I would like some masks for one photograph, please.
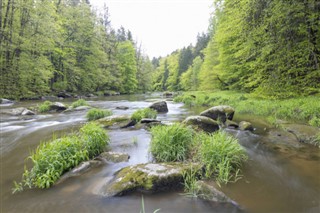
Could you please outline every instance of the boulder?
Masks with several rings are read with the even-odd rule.
[[[191,125],[193,128],[202,130],[206,132],[210,132],[211,133],[216,131],[219,130],[219,124],[214,120],[208,117],[202,116],[189,116],[182,122],[187,125]]]
[[[50,111],[63,111],[67,109],[67,107],[63,104],[59,102],[55,102],[51,104],[50,105]]]
[[[239,124],[240,131],[241,130],[246,130],[253,131],[254,129],[251,123],[246,121],[241,121]]]
[[[73,97],[72,94],[68,93],[64,91],[60,92],[57,94],[57,97],[68,98],[72,98]]]
[[[238,128],[239,126],[239,124],[233,121],[227,119],[225,123],[225,125],[229,128]]]
[[[159,101],[154,103],[150,106],[148,107],[155,110],[159,113],[166,112],[168,112],[168,110],[167,103],[164,101]]]
[[[27,115],[34,115],[36,114],[32,111],[28,109],[26,109],[20,114],[24,116]]]
[[[104,190],[104,194],[108,196],[120,196],[136,190],[144,192],[155,192],[173,189],[182,187],[183,177],[183,173],[191,169],[195,170],[200,173],[201,167],[197,164],[171,163],[149,163],[145,164],[140,164],[132,166],[126,167],[117,172],[115,176],[106,186]]]
[[[127,153],[113,152],[109,151],[111,152],[105,152],[101,153],[97,159],[107,160],[105,161],[109,162],[117,163],[120,162],[126,162],[128,161],[130,157]]]
[[[8,99],[4,99],[0,98],[0,104],[6,104],[6,105],[10,104],[14,104],[14,101]]]
[[[224,194],[224,193],[217,189],[214,185],[206,183],[205,181],[200,180],[196,182],[196,184],[198,188],[198,193],[200,198],[211,201],[222,203],[231,203],[238,206],[239,205]]]
[[[167,92],[169,91],[163,93],[164,98],[165,97],[173,97],[174,93],[172,92]]]
[[[126,106],[125,106],[117,106],[116,109],[121,110],[126,110],[130,108]]]
[[[222,106],[217,106],[210,108],[206,110],[199,114],[202,116],[205,116],[210,118],[214,120],[218,120],[224,123],[227,119],[232,120],[234,115],[235,110],[231,107],[230,106],[220,105]]]
[[[114,115],[110,116],[97,120],[97,122],[104,126],[104,127],[114,129],[123,128],[136,125],[135,124],[135,121],[133,124],[133,122],[130,115]]]
[[[23,107],[18,107],[20,108],[8,109],[4,109],[0,111],[2,113],[0,114],[5,114],[15,116],[22,115],[22,114],[26,109],[27,111],[27,109]]]
[[[93,107],[87,106],[81,106],[74,108],[70,107],[66,110],[63,112],[65,113],[79,111],[83,111],[91,109]]]
[[[148,123],[146,124],[153,123],[161,123],[161,121],[156,119],[142,118],[140,122],[141,123]]]

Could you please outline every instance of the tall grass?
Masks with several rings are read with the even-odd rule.
[[[112,115],[112,111],[108,110],[98,109],[91,109],[87,112],[86,117],[88,120],[89,121],[97,120],[98,119]]]
[[[81,106],[88,106],[88,103],[83,99],[78,99],[78,100],[72,103],[71,106],[73,108],[75,108]]]
[[[42,113],[44,112],[48,112],[50,109],[50,105],[53,103],[49,101],[46,101],[39,106],[38,107],[38,111]]]
[[[193,132],[190,128],[178,123],[168,126],[156,126],[151,129],[152,139],[150,147],[150,150],[153,156],[158,162],[179,161],[183,161],[187,159],[189,152],[191,148],[193,137]]]
[[[263,99],[249,94],[230,91],[218,91],[216,92],[187,92],[182,95],[175,98],[175,102],[183,102],[189,106],[203,106],[226,105],[230,105],[235,108],[236,112],[241,113],[248,113],[263,116],[270,117],[271,120],[282,119],[303,122],[311,124],[309,125],[320,127],[320,96],[313,96],[284,99]]]
[[[33,163],[33,167],[29,170],[25,166],[25,170],[23,174],[21,183],[15,183],[15,187],[13,191],[14,192],[23,190],[23,187],[36,188],[48,188],[54,184],[60,177],[64,173],[68,171],[82,162],[91,158],[101,153],[109,142],[109,137],[103,128],[93,123],[88,123],[81,128],[79,133],[57,139],[53,138],[52,141],[41,143],[31,154],[27,159]]]
[[[206,172],[205,176],[209,178],[210,177],[214,176],[219,183],[227,183],[232,180],[236,180],[238,177],[239,169],[243,162],[247,160],[247,156],[245,152],[238,142],[236,138],[233,137],[222,131],[219,131],[215,133],[210,135],[204,133],[198,134],[195,140],[197,140],[200,147],[198,155],[200,162],[205,166]]]
[[[155,119],[157,116],[157,111],[154,110],[149,108],[144,108],[146,109],[140,109],[136,111],[132,114],[131,119],[135,121],[136,122],[142,121],[140,120],[144,118],[148,118]]]

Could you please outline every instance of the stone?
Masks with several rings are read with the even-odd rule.
[[[63,112],[65,113],[79,111],[85,111],[90,109],[93,107],[87,106],[81,106],[74,108],[70,107],[66,110]]]
[[[148,123],[146,124],[153,123],[161,123],[161,121],[156,119],[144,118],[142,118],[140,122],[141,123]]]
[[[149,106],[149,108],[156,110],[158,113],[164,113],[168,112],[168,110],[167,103],[164,101],[159,101],[157,102],[156,102]]]
[[[125,110],[129,109],[129,107],[123,106],[117,106],[116,109],[121,110]]]
[[[26,109],[20,114],[24,116],[27,115],[34,115],[36,114],[32,111],[28,109]]]
[[[239,124],[239,126],[240,130],[246,131],[245,130],[253,131],[254,129],[251,123],[246,121],[241,121]]]
[[[181,188],[183,180],[183,172],[186,172],[192,168],[194,171],[201,172],[201,166],[197,164],[171,163],[148,163],[146,164],[140,164],[132,166],[126,167],[117,172],[115,176],[111,181],[107,183],[103,192],[107,196],[121,196],[133,191],[151,192],[155,192],[167,190],[171,190],[175,188]]]
[[[202,116],[190,116],[186,118],[182,123],[187,124],[185,125],[190,125],[194,128],[198,130],[202,130],[206,132],[210,132],[211,133],[216,131],[220,128],[218,123],[214,120],[208,117]]]
[[[135,121],[133,124],[130,115],[113,115],[111,116],[107,116],[109,117],[102,118],[96,121],[97,122],[104,126],[104,127],[113,129],[124,128],[135,125]]]
[[[64,91],[60,92],[59,92],[57,96],[57,97],[68,98],[72,98],[73,97],[72,94],[68,93]]]
[[[67,109],[67,107],[63,104],[59,102],[55,102],[51,104],[50,105],[50,111],[63,111]]]
[[[227,119],[225,123],[225,125],[229,128],[238,128],[239,126],[239,124],[233,121]]]
[[[6,104],[6,105],[10,104],[14,104],[14,101],[8,99],[4,99],[0,98],[0,104]]]
[[[227,119],[232,120],[234,115],[235,110],[232,107],[224,105],[220,105],[222,106],[216,106],[208,109],[200,113],[201,116],[205,116],[217,121],[221,121],[221,122],[225,123]]]
[[[113,152],[109,151],[111,152],[104,152],[99,155],[98,159],[103,159],[109,162],[117,163],[121,162],[125,162],[129,161],[130,157],[127,153]]]
[[[316,142],[318,139],[320,132],[320,128],[306,125],[300,124],[291,124],[287,123],[289,124],[281,124],[280,126],[286,131],[290,133],[295,136],[298,141],[302,143],[314,144],[318,144]]]
[[[167,92],[169,91],[163,93],[164,98],[165,97],[171,97],[175,94],[172,92]]]
[[[22,114],[23,112],[23,111],[27,110],[27,109],[23,107],[18,107],[20,108],[8,109],[4,109],[0,111],[1,114],[5,114],[14,116],[18,116]]]

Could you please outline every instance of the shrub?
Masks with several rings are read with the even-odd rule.
[[[38,108],[38,111],[42,113],[44,112],[48,112],[50,109],[50,105],[53,103],[49,101],[45,101],[45,102],[41,104]]]
[[[198,134],[196,139],[200,146],[199,155],[199,159],[201,163],[205,166],[206,170],[206,177],[212,177],[213,173],[215,175],[216,179],[219,183],[228,183],[233,177],[236,181],[238,175],[239,169],[243,161],[247,160],[247,156],[243,148],[239,145],[237,140],[233,137],[228,135],[225,132],[219,131],[215,133],[210,135],[204,133]]]
[[[136,111],[132,114],[131,119],[135,121],[136,122],[142,121],[140,120],[143,118],[148,118],[155,119],[157,116],[157,111],[154,110],[149,108],[144,108],[146,109],[140,109]]]
[[[96,120],[104,117],[112,115],[112,111],[108,110],[96,109],[91,109],[87,112],[86,117],[89,121],[91,121]]]
[[[88,103],[83,99],[78,99],[78,100],[72,103],[71,106],[73,108],[75,108],[81,106],[88,106]]]
[[[150,151],[155,159],[160,162],[171,161],[182,161],[186,160],[192,144],[192,140],[193,132],[191,128],[182,125],[177,123],[170,126],[156,126],[151,129],[152,139],[150,147]]]
[[[62,174],[76,166],[82,162],[91,158],[101,153],[110,140],[104,129],[93,123],[88,123],[81,128],[79,133],[57,139],[53,138],[52,141],[41,143],[31,155],[27,159],[31,159],[33,166],[29,171],[26,167],[22,178],[22,182],[18,184],[15,181],[15,188],[12,192],[23,190],[23,187],[35,188],[48,188],[58,180]]]

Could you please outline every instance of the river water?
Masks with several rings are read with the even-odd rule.
[[[70,178],[63,182],[48,189],[41,190],[35,189],[12,194],[13,181],[20,181],[26,158],[32,150],[38,146],[40,142],[52,138],[53,133],[58,136],[77,130],[86,121],[85,112],[81,112],[47,114],[25,117],[6,116],[2,115],[0,120],[1,136],[0,146],[1,156],[0,193],[1,203],[0,212],[113,212],[140,212],[142,205],[142,193],[135,193],[121,197],[106,197],[101,189],[117,170],[129,165],[149,162],[151,157],[147,150],[151,139],[149,132],[143,129],[137,130],[133,128],[108,131],[111,139],[110,148],[114,151],[126,152],[131,156],[128,162],[102,165],[80,176]],[[231,183],[221,188],[224,193],[240,205],[241,209],[236,206],[206,201],[181,195],[181,191],[174,191],[143,195],[146,212],[152,212],[158,208],[162,212],[300,212],[320,212],[320,151],[312,146],[300,144],[296,147],[288,146],[284,143],[283,138],[279,137],[279,144],[270,143],[268,135],[269,127],[254,116],[236,114],[235,120],[239,121],[244,119],[252,122],[257,129],[252,133],[245,131],[228,130],[229,132],[238,138],[240,143],[248,153],[249,157],[243,168],[243,177],[235,183]],[[114,114],[132,114],[135,110],[149,106],[153,101],[163,98],[158,94],[145,95],[119,96],[87,99],[91,106],[112,110]],[[169,122],[182,121],[186,116],[195,114],[204,109],[200,108],[188,109],[181,104],[168,101],[169,113],[157,115],[159,120]],[[13,106],[5,106],[0,109],[9,108],[37,106],[38,101],[17,103]],[[129,110],[117,110],[116,106],[128,106]],[[64,103],[69,104],[75,100],[63,100]]]

